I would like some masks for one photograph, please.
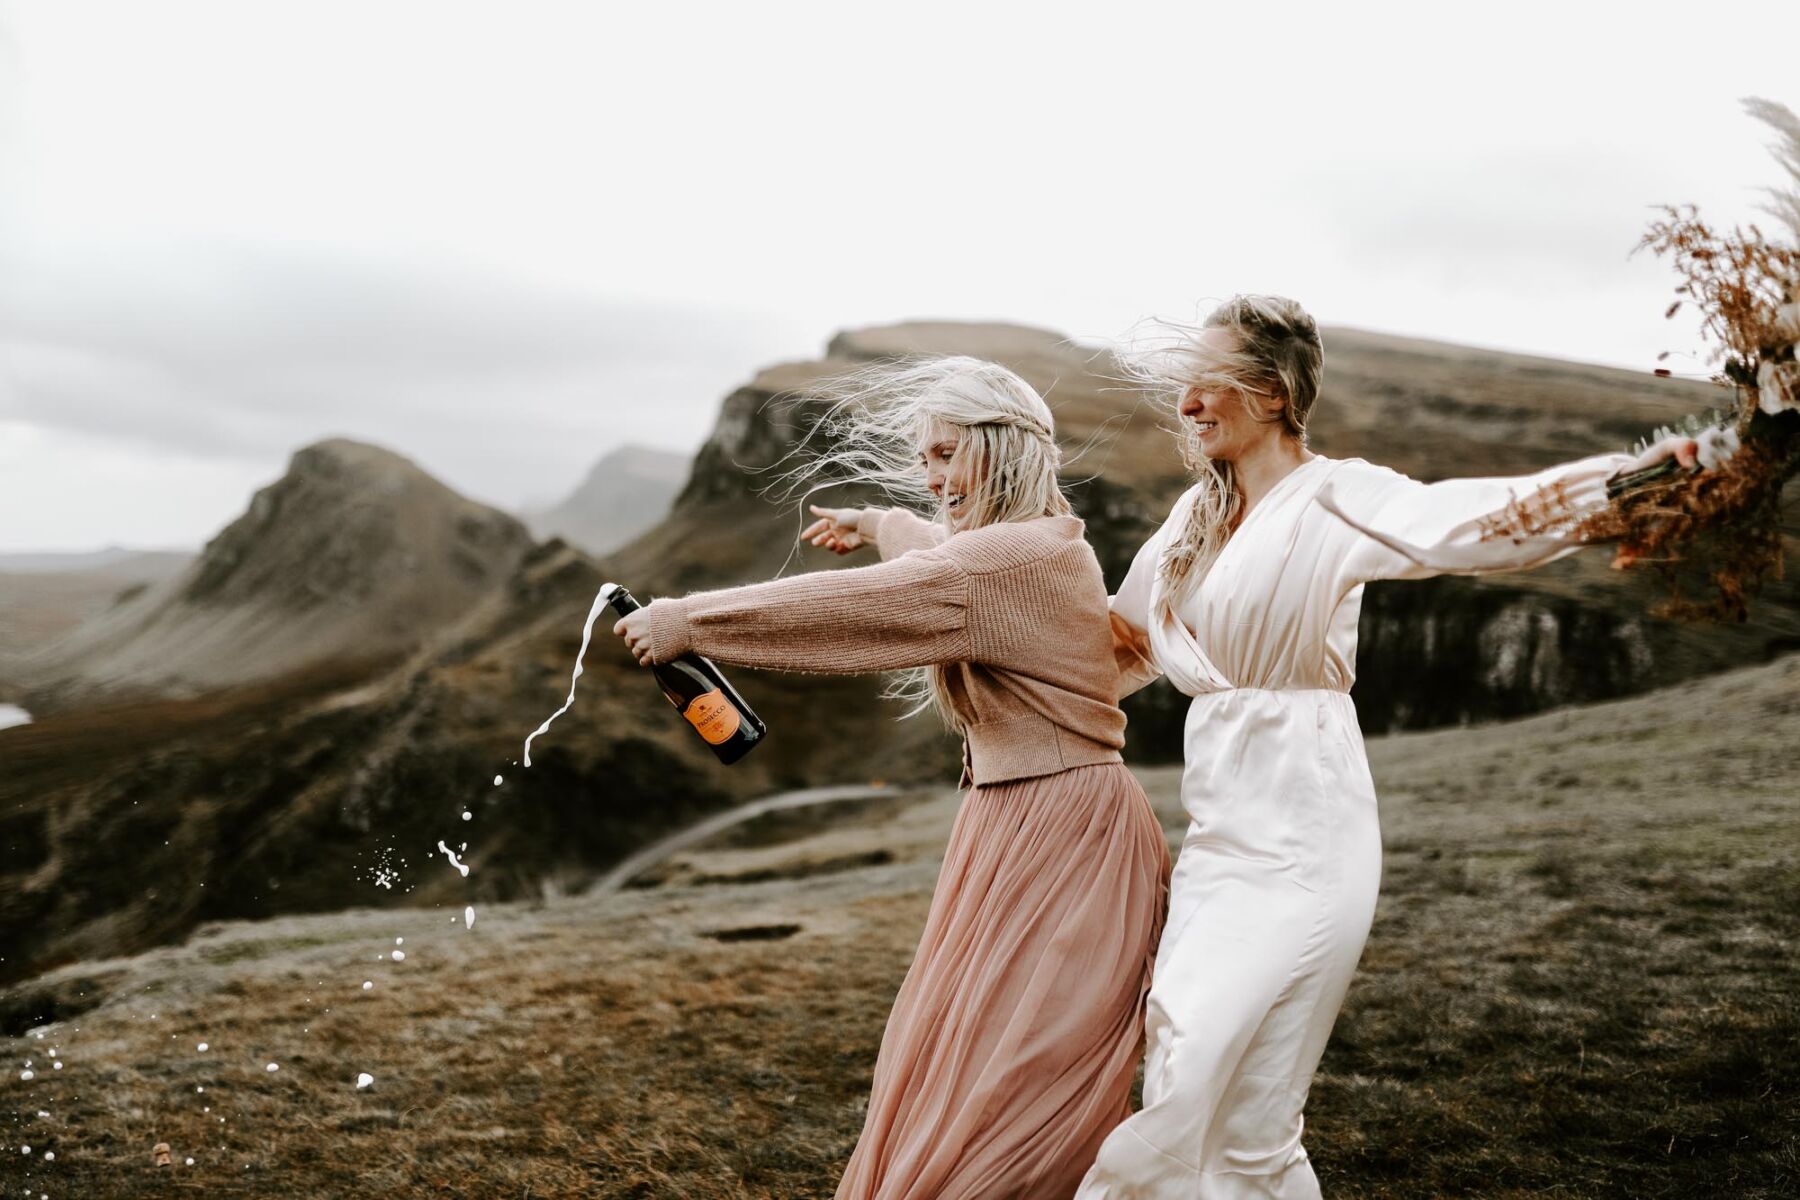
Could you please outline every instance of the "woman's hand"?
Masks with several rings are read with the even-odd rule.
[[[1626,468],[1624,473],[1633,472],[1657,465],[1672,457],[1682,469],[1692,469],[1699,460],[1699,447],[1696,438],[1677,435],[1665,438],[1650,446],[1631,464]]]
[[[647,608],[641,608],[616,621],[612,631],[623,639],[628,649],[641,666],[653,666],[651,654],[651,624],[650,615]]]
[[[809,505],[809,510],[819,518],[802,532],[801,538],[816,546],[824,546],[839,554],[847,554],[869,543],[857,527],[864,510],[850,508],[836,509]]]

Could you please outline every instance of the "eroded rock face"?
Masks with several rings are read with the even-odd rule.
[[[1359,675],[1355,692],[1361,724],[1368,733],[1469,723],[1524,715],[1560,705],[1585,703],[1636,693],[1657,685],[1658,641],[1647,617],[1607,610],[1558,597],[1457,578],[1370,586],[1359,627]]]
[[[761,373],[753,382],[735,391],[724,399],[715,428],[696,456],[690,477],[676,499],[676,510],[724,502],[749,501],[762,505],[762,492],[774,481],[769,473],[784,461],[824,414],[825,405],[796,396],[794,391],[830,374],[832,369],[843,370],[847,364],[808,364],[815,369],[779,368]]]
[[[464,498],[397,454],[344,439],[332,439],[296,451],[284,477],[255,494],[247,511],[210,541],[179,594],[185,601],[217,605],[272,601],[303,609],[326,603],[349,608],[394,587],[395,576],[446,576],[449,583],[482,588],[509,571],[530,540],[521,524],[509,515]]]
[[[245,513],[215,536],[185,573],[127,599],[46,652],[36,699],[47,709],[65,708],[109,694],[136,697],[189,695],[254,682],[325,663],[392,660],[427,643],[508,578],[532,542],[520,521],[461,496],[402,457],[375,446],[335,438],[298,450],[282,478],[255,494]]]

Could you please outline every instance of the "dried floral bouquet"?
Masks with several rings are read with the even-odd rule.
[[[1659,610],[1666,615],[1715,620],[1744,620],[1751,594],[1782,571],[1781,492],[1800,467],[1800,222],[1800,118],[1781,104],[1751,98],[1745,109],[1778,132],[1773,152],[1789,179],[1784,187],[1771,188],[1768,210],[1786,231],[1786,240],[1767,236],[1756,225],[1724,232],[1703,221],[1694,207],[1668,207],[1640,244],[1672,262],[1680,279],[1667,317],[1687,306],[1698,310],[1714,382],[1733,391],[1729,408],[1688,418],[1678,428],[1657,430],[1645,444],[1676,434],[1694,438],[1693,470],[1684,469],[1673,460],[1617,477],[1609,485],[1610,504],[1575,527],[1576,537],[1618,542],[1615,567],[1651,566],[1669,585],[1669,598]],[[1696,601],[1683,594],[1697,579],[1704,580],[1705,597]]]

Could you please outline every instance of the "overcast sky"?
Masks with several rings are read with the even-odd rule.
[[[1209,4],[980,5],[474,3],[304,0],[0,0],[0,549],[199,545],[310,440],[341,433],[394,447],[469,495],[507,507],[557,498],[606,450],[626,439],[692,450],[725,392],[766,362],[814,355],[837,327],[915,317],[1006,318],[1097,339],[1237,290],[1282,291],[1333,323],[1649,369],[1658,350],[1692,348],[1691,330],[1662,320],[1671,276],[1655,259],[1628,256],[1657,202],[1696,201],[1722,220],[1749,219],[1776,170],[1738,98],[1760,94],[1800,108],[1800,3],[1775,3]]]

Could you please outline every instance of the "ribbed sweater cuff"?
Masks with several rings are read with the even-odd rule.
[[[881,560],[891,560],[913,550],[930,548],[936,542],[931,537],[920,537],[914,528],[921,518],[900,508],[864,509],[865,515],[859,519],[859,530],[867,537],[872,537]]]
[[[657,664],[666,663],[693,650],[691,626],[685,599],[673,598],[658,598],[645,607],[650,617],[650,644],[652,660]]]

